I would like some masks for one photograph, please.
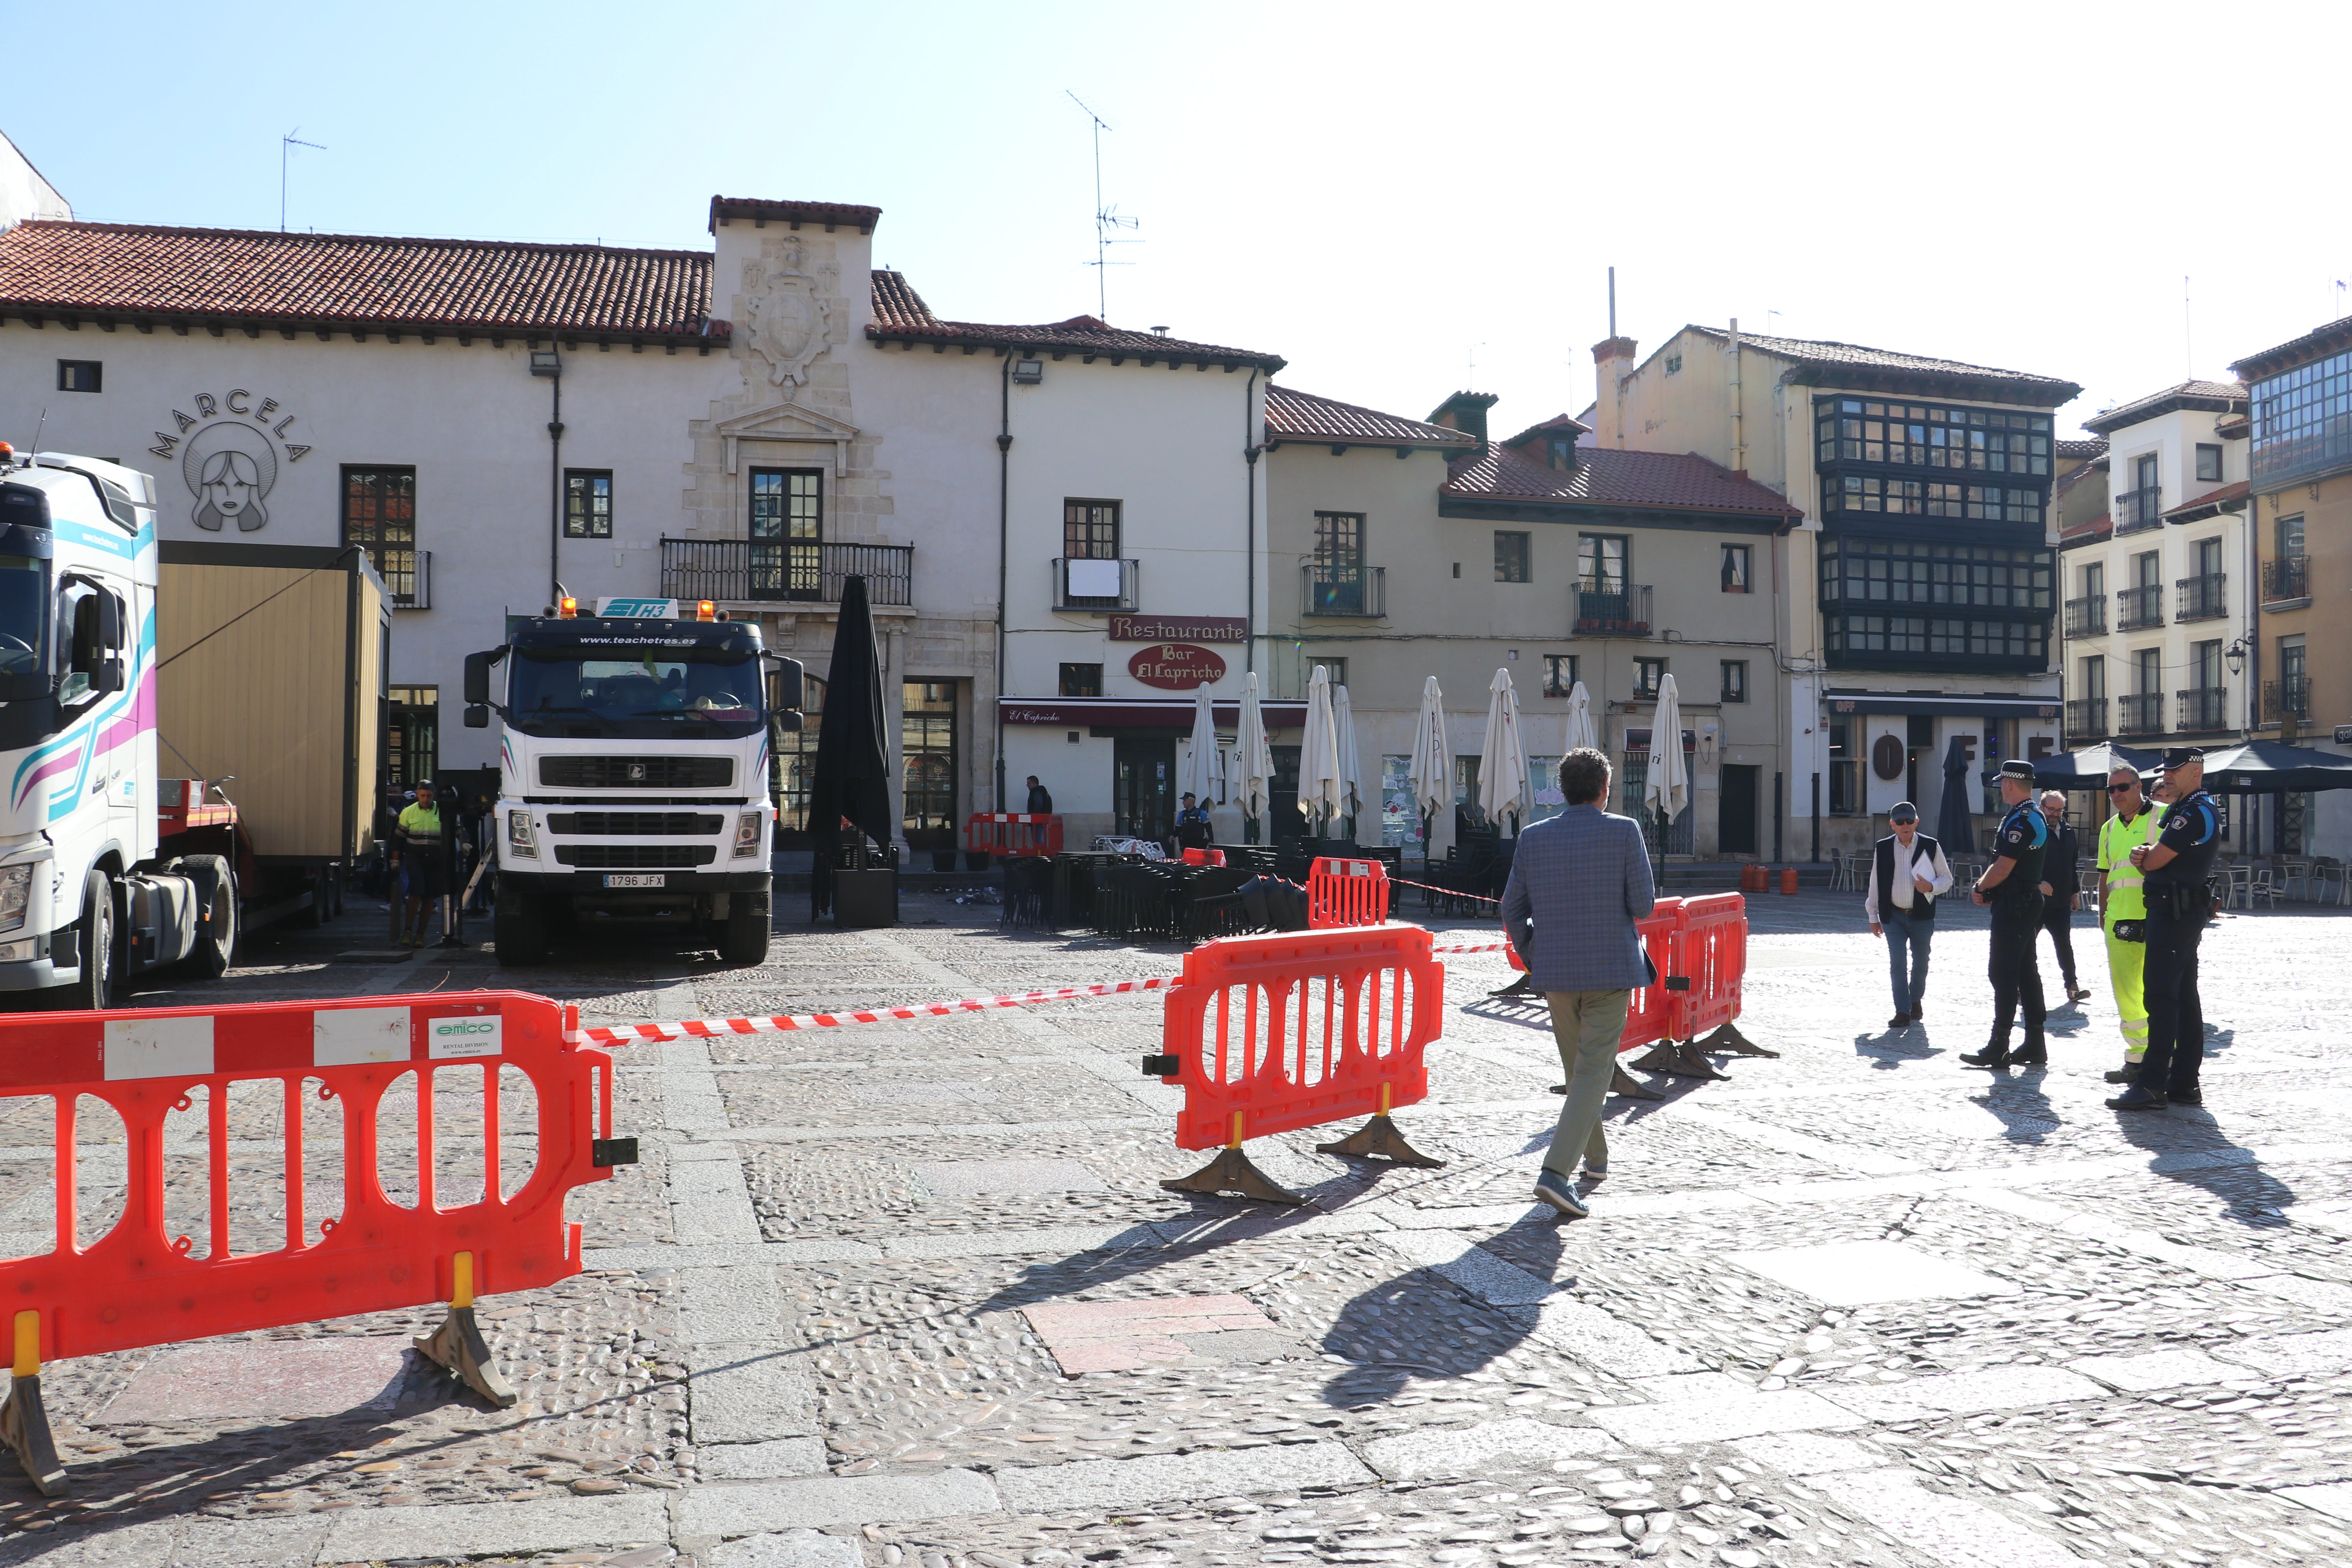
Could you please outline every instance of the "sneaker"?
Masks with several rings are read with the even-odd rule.
[[[2164,1109],[2169,1102],[2165,1095],[2137,1086],[2128,1089],[2120,1096],[2107,1099],[2105,1103],[2110,1109],[2121,1110],[2148,1110]]]
[[[2202,1107],[2201,1089],[2193,1089],[2186,1090],[2168,1090],[2167,1098],[2170,1104],[2191,1107]]]
[[[1978,1053],[1961,1055],[1958,1059],[1963,1064],[1970,1067],[1998,1069],[2007,1068],[2012,1061],[2004,1045],[1993,1044]]]
[[[1536,1200],[1549,1206],[1567,1218],[1580,1219],[1589,1216],[1589,1208],[1573,1190],[1568,1180],[1558,1173],[1547,1169],[1540,1173],[1536,1182],[1534,1194]]]
[[[1606,1164],[1595,1165],[1588,1162],[1583,1165],[1580,1174],[1580,1180],[1586,1184],[1597,1184],[1605,1180],[1608,1173]]]

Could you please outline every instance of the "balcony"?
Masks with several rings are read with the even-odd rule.
[[[2114,533],[2120,535],[2156,529],[2162,525],[2160,487],[2149,488],[2124,492],[2113,498]]]
[[[913,547],[805,542],[662,538],[661,592],[663,598],[737,603],[779,601],[838,604],[845,580],[851,575],[864,575],[870,605],[910,606]]]
[[[1076,613],[1133,611],[1138,607],[1137,595],[1139,584],[1139,562],[1129,559],[1080,558],[1054,558],[1050,566],[1054,610]]]
[[[2262,600],[2265,608],[2310,599],[2308,557],[2291,556],[2263,563]]]
[[[394,609],[421,610],[429,608],[430,563],[433,552],[425,551],[387,549],[383,553],[381,562],[387,595]]]
[[[2066,600],[2064,605],[2064,636],[2068,638],[2083,638],[2105,636],[2107,632],[2106,597],[2103,594]]]
[[[2225,709],[2226,688],[2212,687],[2181,690],[2177,693],[2179,703],[2179,730],[2187,732],[2221,730],[2226,726]]]
[[[2179,595],[2175,616],[2176,623],[2221,618],[2225,615],[2223,592],[2226,574],[2211,574],[2180,579],[2176,583]]]
[[[1584,636],[1647,637],[1651,633],[1651,586],[1587,580],[1579,582],[1573,589],[1574,633]]]
[[[2263,716],[2264,722],[2277,722],[2290,717],[2299,721],[2308,721],[2311,711],[2311,679],[2305,676],[2294,676],[2263,683]]]
[[[2161,733],[2165,729],[2161,692],[2126,695],[2119,699],[2119,715],[2116,733],[2125,736]]]
[[[1308,617],[1377,619],[1385,616],[1385,568],[1309,562],[1301,565],[1302,596],[1300,615]]]
[[[2064,730],[2068,741],[2102,738],[2108,734],[2108,700],[2102,697],[2068,700],[2064,705]]]
[[[2160,583],[2116,591],[2116,630],[2126,631],[2160,626],[2164,624],[2162,590]]]

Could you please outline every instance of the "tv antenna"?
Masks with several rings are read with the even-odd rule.
[[[1137,228],[1139,220],[1117,214],[1115,206],[1106,206],[1102,198],[1100,133],[1112,128],[1071,91],[1066,89],[1066,94],[1089,119],[1092,126],[1095,185],[1095,226],[1097,229],[1097,258],[1092,265],[1097,269],[1098,295],[1097,316],[1107,321],[1107,269],[1109,266],[1132,264],[1113,262],[1106,258],[1108,245],[1140,242],[1119,237],[1120,231]]]
[[[321,145],[299,140],[299,126],[281,137],[281,232],[285,232],[288,226],[287,216],[288,170],[291,149],[297,146],[323,151],[327,150]]]

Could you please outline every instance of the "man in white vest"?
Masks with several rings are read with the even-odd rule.
[[[1919,1023],[1934,927],[1937,897],[1948,890],[1954,878],[1938,841],[1919,832],[1917,807],[1908,801],[1897,803],[1890,812],[1891,835],[1876,843],[1872,876],[1865,889],[1864,909],[1874,936],[1884,936],[1888,943],[1895,1010],[1888,1029],[1901,1029]]]

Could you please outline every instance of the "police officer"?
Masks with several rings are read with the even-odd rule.
[[[2143,872],[2146,920],[2145,990],[2148,1018],[2147,1047],[2131,1087],[2105,1102],[2112,1109],[2133,1110],[2161,1109],[2168,1104],[2202,1105],[2200,1075],[2203,1052],[2203,1024],[2198,976],[2199,947],[2214,906],[2206,884],[2225,821],[2221,806],[2202,787],[2203,752],[2197,748],[2167,748],[2161,761],[2173,802],[2161,817],[2155,843],[2132,849],[2129,861]]]
[[[2105,787],[2114,810],[2098,829],[2096,862],[2101,880],[2099,913],[2125,1049],[2124,1065],[2105,1074],[2108,1083],[2126,1084],[2132,1082],[2147,1047],[2147,1018],[2144,994],[2146,915],[2142,872],[2130,858],[2133,850],[2153,843],[2161,814],[2143,795],[2143,782],[2137,767],[2119,761],[2110,771]]]
[[[2006,814],[1996,834],[1995,858],[1971,892],[1972,902],[1991,908],[1990,976],[1994,991],[1995,1018],[1985,1050],[1958,1058],[1966,1065],[1990,1068],[2046,1064],[2045,1005],[2035,961],[2036,939],[2041,929],[2042,863],[2050,828],[2035,804],[2032,763],[2020,758],[2003,762],[1999,772]],[[2008,1050],[2010,1034],[2021,996],[2026,1033],[2022,1048],[2013,1055]]]

